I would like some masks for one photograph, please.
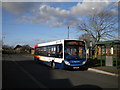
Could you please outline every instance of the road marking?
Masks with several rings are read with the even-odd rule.
[[[26,74],[27,74],[29,78],[33,80],[40,88],[46,88],[47,90],[47,87],[45,86],[37,80],[27,71],[15,61],[13,61],[20,69],[22,71]]]
[[[87,70],[99,73],[105,74],[113,76],[118,76],[118,74],[116,74],[104,71],[96,69],[90,68]]]

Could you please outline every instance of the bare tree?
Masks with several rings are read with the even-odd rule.
[[[88,48],[89,46],[89,42],[94,40],[92,39],[94,38],[90,37],[92,36],[86,33],[85,33],[79,36],[80,41],[81,39],[85,41],[87,46]]]
[[[78,27],[78,28],[80,31],[84,31],[92,37],[95,43],[100,41],[102,39],[110,39],[114,38],[115,35],[114,34],[115,30],[116,32],[118,28],[117,29],[117,24],[118,20],[117,15],[113,14],[112,12],[107,10],[104,10],[99,13],[97,13],[93,15],[91,15],[85,19],[84,20]]]

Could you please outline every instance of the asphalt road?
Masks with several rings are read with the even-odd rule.
[[[3,55],[2,68],[2,87],[3,89],[22,88],[34,88],[32,89],[39,88],[97,88],[97,90],[101,90],[104,88],[114,88],[114,90],[118,88],[118,77],[112,76],[107,75],[94,72],[89,71],[75,70],[67,70],[57,69],[53,69],[45,65],[37,63],[33,61],[33,57],[32,56],[18,55]]]

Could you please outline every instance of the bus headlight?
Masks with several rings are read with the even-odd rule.
[[[83,61],[82,64],[85,64],[86,62],[87,61]]]
[[[65,61],[63,62],[67,65],[69,65],[71,64],[67,61]]]

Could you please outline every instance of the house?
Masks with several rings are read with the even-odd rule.
[[[22,48],[22,46],[20,45],[18,45],[13,49],[17,52],[15,53],[20,53]]]

